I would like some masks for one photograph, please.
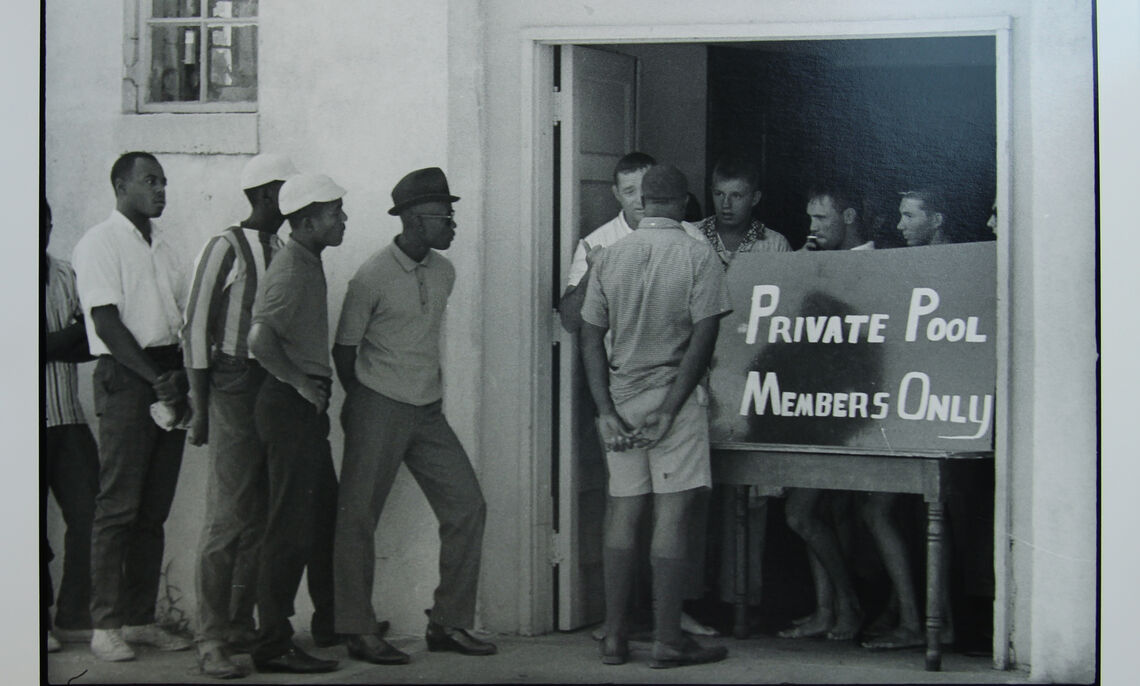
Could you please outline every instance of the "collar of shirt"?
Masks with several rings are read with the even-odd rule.
[[[394,257],[397,262],[406,272],[410,272],[419,267],[429,267],[435,251],[429,250],[423,260],[418,262],[414,260],[404,252],[393,239],[392,246],[392,252]]]
[[[685,230],[680,222],[666,217],[644,217],[639,224],[639,228],[666,229],[672,228],[676,229]]]
[[[137,240],[145,244],[148,242],[140,230],[124,215],[116,209],[111,212],[110,220],[117,231],[126,231]],[[154,221],[150,221],[150,239],[149,246],[153,247],[160,242],[163,237],[163,233],[160,227]]]
[[[752,245],[765,238],[766,227],[756,219],[753,219],[740,244],[735,252],[748,252]],[[718,252],[728,252],[716,229],[716,216],[714,215],[703,220],[697,226]]]
[[[287,250],[296,253],[299,259],[314,265],[321,266],[321,257],[313,253],[305,247],[295,241],[289,240],[282,248],[283,251]]]
[[[638,227],[633,227],[629,224],[624,215],[624,211],[620,211],[616,218],[622,228],[623,227],[627,233],[631,232]]]

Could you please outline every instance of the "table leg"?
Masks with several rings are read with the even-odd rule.
[[[926,671],[941,671],[941,649],[940,636],[943,619],[942,595],[941,591],[944,581],[943,547],[944,543],[944,505],[940,502],[927,502],[927,577],[926,600],[926,654],[925,665]]]
[[[734,600],[734,638],[745,639],[749,637],[748,608],[748,512],[750,486],[737,486],[732,489],[735,539]]]

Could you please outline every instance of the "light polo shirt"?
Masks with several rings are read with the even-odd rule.
[[[635,231],[624,218],[624,213],[620,212],[616,217],[593,231],[580,241],[576,247],[569,272],[567,288],[577,287],[587,270],[587,252],[596,247],[607,247]],[[697,239],[703,240],[703,235],[696,225],[681,221],[682,226],[688,234]]]
[[[331,377],[332,371],[329,359],[327,287],[320,257],[296,242],[290,241],[285,244],[269,266],[259,284],[252,312],[252,323],[267,326],[276,334],[287,357],[306,374],[314,376]]]
[[[357,347],[355,375],[362,384],[374,391],[395,400],[417,406],[424,406],[442,398],[442,376],[440,350],[440,332],[447,301],[455,281],[455,269],[447,259],[435,251],[430,251],[420,263],[409,257],[393,242],[380,250],[363,263],[349,283],[336,334],[336,344]]]
[[[77,277],[77,287],[84,314],[90,352],[94,355],[107,355],[111,352],[96,333],[91,309],[112,304],[117,307],[121,321],[142,348],[178,344],[186,292],[185,273],[176,252],[164,239],[161,231],[153,222],[151,228],[151,243],[147,243],[137,228],[123,215],[115,210],[108,219],[88,230],[75,248],[72,261]]]
[[[606,249],[595,264],[581,312],[585,322],[611,330],[614,335],[610,363],[610,393],[615,403],[620,403],[644,391],[672,383],[691,338],[694,325],[706,318],[730,312],[731,306],[719,259],[709,243],[691,238],[678,222],[666,218],[646,217],[639,225],[639,229]]]

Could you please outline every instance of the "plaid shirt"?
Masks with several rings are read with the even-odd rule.
[[[715,250],[723,265],[726,270],[735,254],[746,252],[791,252],[790,244],[782,234],[769,229],[758,220],[753,219],[740,244],[735,251],[731,251],[726,248],[716,229],[716,215],[704,219],[696,225]]]

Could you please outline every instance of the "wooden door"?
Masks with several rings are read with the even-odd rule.
[[[618,160],[636,146],[636,59],[627,55],[576,46],[562,46],[559,106],[560,130],[560,187],[561,274],[567,275],[577,241],[615,216],[620,209],[611,192],[613,168]],[[594,424],[594,410],[587,387],[575,338],[559,328],[562,353],[559,363],[559,455],[556,478],[558,485],[558,529],[555,546],[558,566],[558,630],[569,630],[604,620],[604,596],[602,582],[602,522],[605,507],[606,473],[603,455]]]

